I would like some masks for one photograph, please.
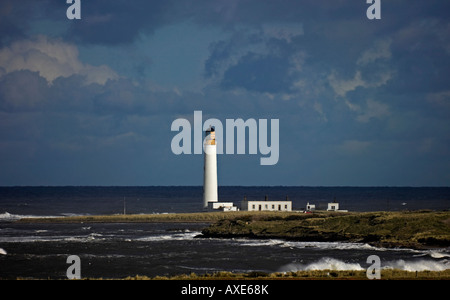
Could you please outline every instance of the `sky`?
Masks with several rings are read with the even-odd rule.
[[[171,141],[177,133],[171,130],[171,122],[183,117],[193,123],[195,111],[202,111],[203,119],[262,119],[279,119],[279,162],[271,166],[260,166],[261,155],[218,155],[219,185],[278,186],[450,186],[450,2],[439,0],[381,0],[381,19],[368,20],[366,12],[370,5],[363,0],[81,0],[81,19],[69,20],[65,14],[70,5],[64,0],[0,0],[0,186],[178,186],[203,184],[203,155],[175,155],[171,149]]]

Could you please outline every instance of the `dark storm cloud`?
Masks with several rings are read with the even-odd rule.
[[[65,16],[67,6],[65,1],[39,0],[22,0],[18,1],[14,0],[0,0],[0,46],[10,43],[10,42],[18,39],[27,37],[28,30],[32,29],[33,23],[44,19],[49,20],[57,20]]]
[[[252,53],[250,53],[240,59],[237,65],[231,67],[225,72],[222,84],[223,88],[244,88],[250,91],[276,93],[285,91],[289,91],[292,84],[292,78],[288,77],[289,62],[286,58],[271,56],[266,56],[262,57]]]
[[[28,71],[21,71],[9,74],[0,79],[0,110],[5,111],[23,111],[32,110],[43,107],[43,102],[47,102],[48,90],[47,81],[36,73]]]
[[[396,72],[396,81],[389,82],[391,88],[412,91],[418,89],[430,91],[435,88],[444,89],[448,86],[448,71],[449,47],[448,38],[450,34],[446,11],[450,10],[450,4],[439,1],[422,2],[418,1],[393,1],[383,4],[383,19],[379,22],[369,22],[364,15],[368,4],[348,1],[287,1],[275,2],[259,1],[257,5],[250,5],[248,1],[238,1],[220,5],[216,2],[216,11],[222,11],[226,17],[211,19],[199,17],[200,21],[223,25],[227,24],[252,26],[255,30],[240,30],[229,39],[218,42],[211,47],[211,55],[205,65],[205,74],[207,78],[223,75],[222,88],[245,88],[252,91],[291,93],[294,80],[300,73],[293,75],[288,64],[293,65],[289,58],[302,52],[306,55],[302,69],[315,70],[314,74],[335,71],[344,78],[353,78],[359,70],[363,79],[373,82],[378,81],[390,70]],[[304,34],[297,36],[287,43],[280,38],[268,39],[267,33],[260,29],[262,24],[272,25],[278,23],[286,24],[293,22],[304,29]],[[375,58],[364,65],[358,65],[357,60],[372,48],[375,53],[377,45],[391,39],[391,57]],[[252,46],[267,49],[261,53],[254,53]],[[270,46],[270,41],[278,42],[276,51]]]
[[[288,0],[284,1],[256,0],[245,1],[233,0],[190,0],[186,1],[166,0],[135,0],[131,1],[121,0],[112,1],[102,0],[82,1],[82,22],[72,22],[65,38],[71,40],[93,44],[101,44],[112,45],[132,43],[142,33],[151,33],[164,26],[185,21],[191,21],[202,26],[217,26],[227,29],[232,29],[238,26],[259,26],[264,23],[279,22],[315,22],[319,20],[327,22],[327,16],[334,20],[343,20],[359,15],[359,10],[364,11],[366,4],[355,5],[350,1],[318,1],[306,0],[302,1]],[[2,0],[0,20],[4,26],[0,27],[5,34],[1,38],[24,36],[38,16],[53,21],[60,21],[65,19],[65,13],[68,6],[64,1],[37,0],[39,1],[24,0],[20,1]]]
[[[160,26],[169,24],[170,18],[166,17],[170,12],[170,1],[156,1],[136,0],[131,2],[123,0],[111,1],[101,0],[95,1],[83,1],[83,21],[73,23],[69,31],[68,36],[85,43],[114,45],[117,44],[128,44],[133,42],[141,32],[151,32]]]
[[[82,0],[82,21],[68,21],[65,15],[68,5],[63,1],[0,0],[0,164],[9,173],[0,173],[0,184],[201,184],[201,157],[176,157],[170,152],[171,122],[180,117],[192,120],[194,110],[204,110],[204,118],[280,119],[280,162],[262,177],[252,157],[221,157],[222,184],[247,184],[250,177],[252,184],[371,185],[390,185],[445,184],[449,181],[448,168],[450,93],[450,25],[448,18],[450,3],[438,0],[422,1],[382,0],[382,21],[369,21],[366,17],[367,3],[363,0],[282,0],[166,0],[162,1]],[[421,172],[432,174],[427,181],[421,181]],[[166,82],[161,83],[159,72],[165,73]],[[199,41],[203,48],[192,47],[193,41]],[[159,61],[158,71],[148,76]],[[192,32],[197,39],[189,39]],[[181,36],[183,43],[176,43]]]

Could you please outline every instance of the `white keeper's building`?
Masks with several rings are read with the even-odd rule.
[[[292,210],[292,201],[250,201],[244,200],[241,204],[241,210],[246,211],[278,211],[291,212]]]

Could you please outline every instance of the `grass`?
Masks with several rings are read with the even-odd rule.
[[[280,273],[281,272],[273,273],[253,272],[245,274],[246,273],[219,272],[211,274],[198,275],[194,273],[181,275],[170,277],[159,276],[155,277],[140,276],[136,276],[124,278],[124,280],[331,280],[368,280],[366,273],[366,271],[356,271],[316,270],[314,271],[303,271]],[[381,280],[450,280],[450,270],[440,271],[428,271],[414,272],[392,269],[381,270]]]
[[[232,212],[229,213],[217,212],[211,213],[194,213],[172,214],[150,214],[128,215],[78,216],[72,217],[50,218],[28,218],[19,220],[20,223],[181,223],[211,223],[228,218],[235,218],[240,216],[241,214]]]
[[[226,220],[240,218],[251,218],[255,219],[264,218],[275,218],[284,216],[288,213],[282,212],[248,212],[240,211],[238,212],[210,212],[188,213],[160,214],[148,214],[126,215],[107,215],[85,216],[62,217],[58,218],[26,218],[16,221],[20,223],[213,223],[222,220]],[[298,215],[298,213],[294,213],[293,214]]]

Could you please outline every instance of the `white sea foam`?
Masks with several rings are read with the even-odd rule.
[[[151,236],[138,238],[136,241],[152,242],[165,241],[169,241],[173,240],[174,241],[191,240],[195,238],[196,236],[200,234],[200,232],[185,232],[187,233],[182,233],[168,234]]]
[[[296,263],[286,265],[280,268],[279,272],[290,272],[303,271],[324,270],[334,270],[338,271],[351,270],[364,270],[359,263],[347,263],[343,261],[334,258],[324,257],[319,260],[319,261],[308,264],[294,264]]]
[[[42,237],[38,236],[29,236],[15,237],[7,236],[5,237],[0,237],[0,243],[21,243],[42,242],[48,242],[63,241],[67,239],[69,237],[65,236],[50,236],[52,237],[46,236]]]
[[[410,251],[415,252],[419,253],[416,255],[413,256],[415,257],[421,257],[430,256],[431,258],[438,259],[450,258],[450,253],[447,251],[443,249],[441,250],[430,250],[426,251],[412,250]]]
[[[302,249],[307,248],[315,248],[319,250],[382,250],[372,246],[368,244],[360,243],[335,242],[286,242],[284,246],[287,247]]]
[[[274,239],[262,240],[257,240],[235,239],[234,241],[239,243],[240,246],[256,247],[263,246],[273,246],[286,248],[297,249],[304,249],[308,248],[320,250],[371,250],[382,251],[386,249],[382,248],[377,248],[372,246],[368,244],[360,243],[334,242],[294,242]]]
[[[68,242],[87,243],[97,241],[102,241],[110,239],[119,238],[121,237],[115,237],[111,235],[106,235],[99,233],[94,232],[87,235],[55,235],[47,236],[45,235],[41,236],[36,234],[24,236],[0,236],[0,243],[18,243],[41,242]],[[191,240],[201,233],[199,232],[188,232],[184,233],[179,233],[167,234],[143,237],[133,238],[124,238],[125,241],[130,242],[136,241],[147,242],[175,241]]]
[[[436,261],[428,260],[422,259],[424,260],[412,261],[399,260],[388,262],[386,262],[384,268],[382,265],[382,269],[395,269],[413,272],[418,271],[442,271],[446,270],[450,268],[448,261]]]
[[[7,212],[0,214],[0,221],[9,222],[16,221],[21,219],[32,218],[55,218],[58,216],[45,216],[27,215],[23,215],[11,214]]]
[[[17,236],[0,236],[0,243],[21,243],[44,242],[78,242],[82,243],[96,241],[101,241],[107,239],[101,234],[96,233],[92,233],[88,235],[75,235],[71,236],[65,235],[50,235],[52,236],[45,235],[41,236],[37,235]]]
[[[234,242],[238,243],[239,246],[256,247],[265,246],[283,246],[285,243],[285,241],[273,239],[265,240],[258,240],[238,239],[233,239],[233,243]]]
[[[42,215],[25,215],[13,214],[6,212],[1,214],[0,215],[0,221],[16,221],[21,219],[34,218],[58,218],[62,216],[88,216],[88,214],[80,214],[64,213],[58,216],[52,215],[40,216]]]
[[[13,215],[7,212],[6,212],[2,214],[0,214],[0,221],[13,221],[17,220],[21,218],[21,216],[17,215]]]
[[[364,268],[369,266],[364,262],[361,264],[354,262],[347,262],[333,258],[325,257],[316,262],[305,264],[292,263],[284,266],[279,269],[279,272],[292,272],[301,271],[324,270],[332,270],[339,271],[352,270],[356,271],[367,270]],[[409,261],[401,260],[382,262],[382,269],[395,269],[413,272],[418,271],[442,271],[450,269],[450,265],[449,261],[436,261],[423,259],[421,260],[413,260]]]
[[[436,251],[432,250],[434,251],[429,251],[429,253],[426,253],[433,258],[437,259],[446,258],[450,258],[450,254],[449,253],[445,253]]]

